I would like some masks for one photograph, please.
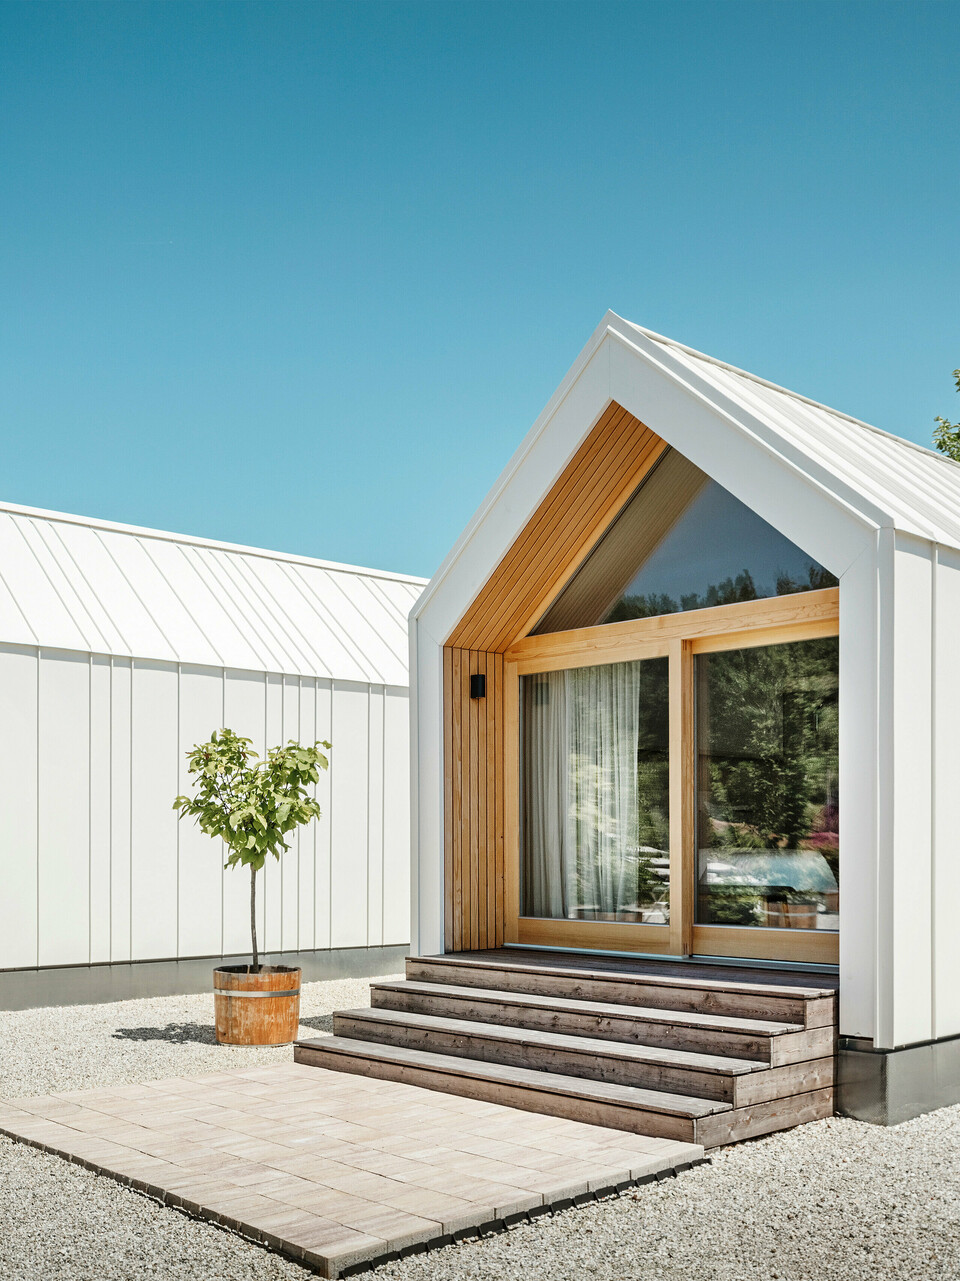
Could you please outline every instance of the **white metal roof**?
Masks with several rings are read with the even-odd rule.
[[[418,578],[0,503],[0,642],[148,659],[405,686],[408,682],[407,616],[425,581]]]
[[[637,325],[617,319],[628,329],[650,341],[680,367],[736,407],[768,425],[784,441],[875,507],[887,513],[893,526],[946,545],[960,548],[960,465],[932,450],[886,432]]]
[[[416,603],[412,616],[422,619],[441,598],[451,614],[440,630],[463,610],[573,454],[558,450],[551,475],[544,473],[542,443],[550,439],[555,420],[577,399],[579,385],[592,369],[593,384],[606,377],[595,371],[600,352],[609,342],[632,351],[642,363],[692,393],[729,422],[737,423],[759,447],[815,481],[820,491],[838,507],[854,512],[869,526],[893,528],[960,550],[960,466],[945,456],[877,428],[608,312]],[[526,467],[537,457],[541,458],[530,486],[521,482]],[[455,603],[445,588],[455,579],[461,600]],[[631,405],[631,411],[643,418],[642,405]]]

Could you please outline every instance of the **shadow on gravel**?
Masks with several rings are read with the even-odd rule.
[[[333,1019],[332,1015],[324,1015],[299,1019],[301,1026],[312,1030],[333,1034]]]
[[[195,1023],[172,1023],[162,1027],[119,1028],[112,1034],[115,1039],[123,1039],[135,1041],[164,1041],[175,1044],[198,1043],[214,1045],[216,1042],[214,1026]]]

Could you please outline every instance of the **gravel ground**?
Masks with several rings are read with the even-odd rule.
[[[482,1241],[469,1242],[382,1267],[370,1281],[623,1281],[793,1281],[834,1280],[956,1281],[960,1274],[960,1111],[957,1106],[887,1130],[836,1118],[715,1154],[712,1164],[603,1203],[569,1211]],[[153,1277],[184,1281],[305,1281],[310,1272],[222,1230],[189,1219],[91,1172],[0,1138],[0,1277],[5,1281],[126,1281]],[[8,1098],[282,1060],[290,1050],[220,1048],[213,1042],[211,996],[187,996],[0,1014],[0,1093]],[[303,1034],[329,1032],[331,1010],[367,1004],[367,979],[304,985]]]

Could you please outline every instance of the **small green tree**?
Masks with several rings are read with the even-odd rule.
[[[941,416],[936,416],[935,421],[937,425],[933,433],[933,440],[936,448],[956,462],[960,462],[960,423],[953,424]],[[960,368],[953,370],[953,375],[957,391],[960,392]]]
[[[194,797],[177,796],[172,807],[196,819],[200,829],[213,838],[220,837],[230,850],[225,866],[247,865],[251,871],[250,910],[253,973],[260,969],[256,927],[256,877],[269,853],[279,860],[281,852],[289,848],[285,836],[321,813],[316,800],[309,796],[307,788],[319,780],[319,771],[328,769],[328,759],[320,749],[330,750],[331,744],[325,740],[306,747],[290,739],[287,745],[270,749],[264,761],[250,747],[251,742],[226,728],[214,732],[207,743],[196,745],[187,754],[189,773],[195,778]]]

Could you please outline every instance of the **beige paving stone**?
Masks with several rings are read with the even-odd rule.
[[[168,1201],[245,1232],[331,1276],[394,1251],[571,1197],[684,1163],[702,1154],[695,1146],[637,1136],[391,1082],[285,1063],[107,1089],[0,1102],[0,1128],[145,1188]]]

